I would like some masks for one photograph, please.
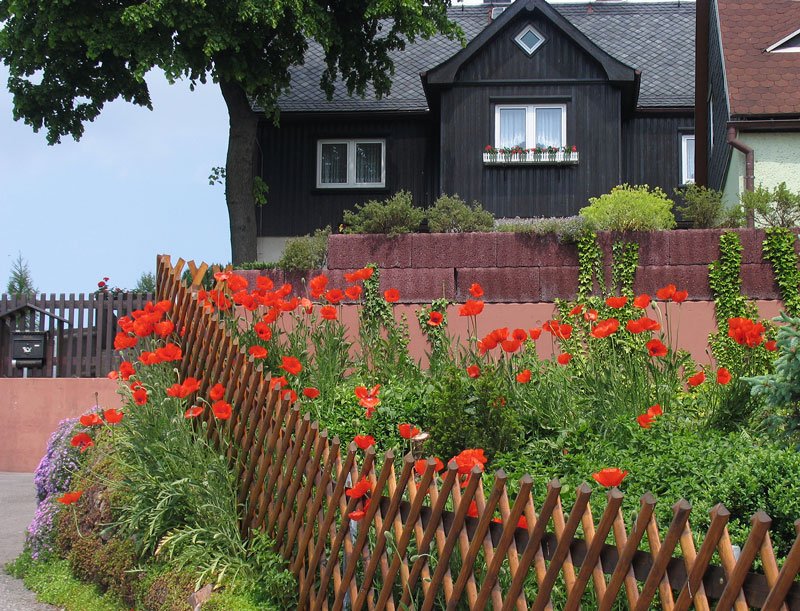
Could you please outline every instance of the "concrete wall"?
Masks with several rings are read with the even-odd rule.
[[[81,415],[98,403],[104,409],[121,406],[120,397],[116,394],[117,382],[103,378],[10,379],[4,377],[0,382],[0,466],[0,472],[30,472],[34,471],[45,451],[48,438],[62,419]]]
[[[739,139],[754,149],[755,165],[755,187],[761,185],[770,189],[785,181],[791,191],[800,191],[800,133],[740,132]],[[745,164],[745,155],[738,151],[734,151],[731,158],[730,167],[724,187],[724,196],[727,204],[738,204],[739,195],[744,188]]]

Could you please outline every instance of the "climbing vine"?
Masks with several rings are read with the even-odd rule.
[[[727,329],[727,321],[733,317],[751,317],[756,314],[755,308],[741,293],[741,277],[742,247],[740,237],[736,232],[726,232],[719,237],[720,258],[709,265],[709,284],[714,297],[715,307],[715,315],[718,327]]]
[[[766,238],[763,243],[763,256],[771,264],[776,282],[778,286],[785,309],[792,317],[800,316],[800,272],[798,268],[798,256],[794,247],[796,237],[790,229],[779,227],[773,227],[766,230]]]
[[[620,295],[633,296],[633,286],[636,272],[639,260],[639,244],[635,242],[615,241],[612,245],[612,280],[614,289]]]
[[[597,234],[591,230],[582,234],[577,240],[578,260],[578,291],[577,296],[579,300],[583,300],[589,297],[593,293],[595,278],[601,292],[605,292],[605,284],[604,279],[602,254],[597,241]]]

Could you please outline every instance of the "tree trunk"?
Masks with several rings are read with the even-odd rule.
[[[229,117],[229,136],[226,166],[225,192],[229,216],[232,261],[234,265],[244,262],[257,260],[257,232],[255,211],[253,166],[256,147],[258,116],[253,112],[243,89],[238,83],[221,81],[220,87],[228,109]]]

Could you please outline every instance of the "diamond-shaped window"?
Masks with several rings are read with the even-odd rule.
[[[528,25],[515,37],[515,41],[528,55],[532,55],[545,41],[545,39],[533,26]]]

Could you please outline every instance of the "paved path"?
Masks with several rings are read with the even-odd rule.
[[[30,521],[35,510],[35,493],[32,474],[0,473],[0,611],[54,611],[56,607],[37,603],[35,595],[24,587],[23,583],[7,574],[2,568],[7,562],[14,559],[22,550],[24,539],[24,532]]]

